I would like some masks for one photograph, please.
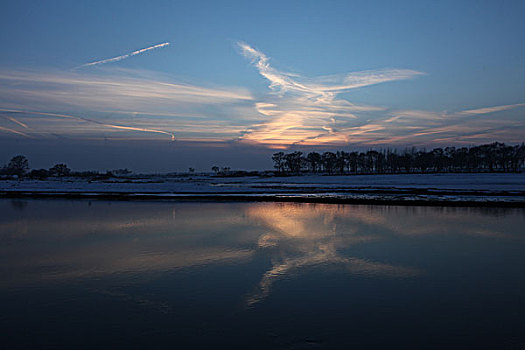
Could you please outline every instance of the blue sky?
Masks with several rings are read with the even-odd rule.
[[[128,167],[138,170],[182,170],[192,166],[205,171],[219,160],[226,166],[241,168],[271,168],[268,156],[277,149],[402,148],[412,146],[470,145],[496,141],[515,143],[525,141],[525,20],[525,3],[521,1],[290,1],[284,2],[62,1],[35,2],[3,1],[0,5],[0,139],[2,159],[25,151],[34,166],[48,167],[52,162],[65,161],[77,168]]]

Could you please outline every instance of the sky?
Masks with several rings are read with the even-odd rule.
[[[25,154],[32,168],[47,168],[62,162],[74,169],[106,169],[128,168],[137,172],[163,172],[188,170],[209,171],[213,165],[238,169],[271,169],[271,153],[294,151],[356,150],[415,147],[468,146],[498,141],[513,144],[525,142],[525,2],[521,1],[129,1],[1,1],[0,10],[0,164],[8,162],[13,155]]]

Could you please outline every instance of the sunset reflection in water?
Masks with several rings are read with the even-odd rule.
[[[1,200],[0,205],[7,218],[0,223],[1,240],[7,243],[1,247],[4,263],[9,265],[9,276],[0,280],[5,284],[89,277],[119,273],[143,273],[222,263],[243,263],[256,254],[265,254],[272,263],[272,268],[261,277],[260,292],[250,298],[249,303],[254,303],[267,295],[273,281],[287,275],[299,273],[309,266],[325,264],[340,264],[350,273],[396,277],[414,276],[418,274],[418,267],[395,265],[349,254],[350,247],[402,236],[441,235],[445,234],[482,236],[506,239],[522,239],[512,227],[524,221],[522,211],[505,209],[374,206],[282,203],[150,203],[19,200]],[[500,220],[503,214],[507,220]]]
[[[126,322],[127,314],[149,312],[159,316],[150,316],[147,323],[167,332],[165,337],[182,336],[172,328],[182,316],[186,323],[200,330],[201,319],[207,319],[207,326],[236,340],[237,335],[225,331],[224,327],[240,327],[248,321],[257,326],[252,335],[270,341],[263,329],[269,328],[284,334],[303,333],[306,329],[288,329],[289,312],[306,315],[304,321],[325,320],[328,330],[346,326],[338,317],[368,317],[370,322],[387,322],[381,317],[400,317],[407,312],[419,315],[422,307],[444,299],[458,310],[474,303],[499,305],[503,300],[516,304],[525,281],[520,274],[525,265],[521,252],[525,244],[521,230],[525,223],[524,209],[384,206],[280,203],[190,202],[144,202],[40,200],[0,200],[0,267],[0,293],[5,303],[17,310],[4,315],[7,328],[18,317],[31,318],[31,307],[19,316],[16,304],[46,297],[34,310],[54,305],[66,313],[72,308],[87,312],[77,300],[108,300],[129,308],[114,315],[121,318],[126,331],[141,333]],[[268,315],[283,320],[270,326]],[[81,319],[91,327],[94,320]],[[222,324],[226,314],[231,324]],[[505,295],[505,299],[493,299],[495,295]],[[35,311],[39,317],[45,317],[43,311]],[[481,304],[471,306],[477,312]],[[193,343],[197,338],[185,335]]]

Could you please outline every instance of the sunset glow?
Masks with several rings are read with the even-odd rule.
[[[402,11],[390,4],[376,7],[362,4],[354,8],[344,3],[300,5],[288,4],[282,16],[271,16],[269,23],[260,22],[269,9],[240,2],[234,5],[236,16],[209,3],[205,6],[173,3],[168,9],[133,4],[134,13],[152,13],[147,19],[139,15],[130,22],[116,7],[100,29],[89,21],[106,10],[102,4],[95,4],[80,17],[75,4],[65,3],[48,5],[21,20],[14,15],[3,18],[2,55],[0,59],[0,137],[4,158],[17,151],[19,142],[44,144],[54,150],[54,145],[67,140],[71,147],[90,147],[97,141],[115,140],[125,147],[132,147],[132,141],[150,141],[147,150],[155,155],[158,143],[176,141],[190,144],[205,142],[243,145],[252,152],[268,154],[275,149],[306,149],[387,147],[392,148],[479,144],[493,142],[520,143],[525,132],[525,104],[523,87],[525,50],[511,35],[525,30],[519,13],[523,6],[516,2],[500,5],[485,3],[475,12],[465,4],[455,4],[453,13],[462,13],[470,22],[446,15],[451,12],[447,4],[433,4],[433,19],[421,18],[429,9],[416,7]],[[31,32],[27,24],[39,25],[59,13],[69,13],[77,25],[45,27],[48,34]],[[131,23],[156,24],[156,29],[144,34]],[[360,23],[361,14],[372,10],[376,18],[368,23]],[[12,13],[21,5],[5,2],[1,13]],[[196,144],[192,152],[198,157],[204,151]],[[88,32],[90,40],[75,40]],[[317,18],[313,24],[299,18]],[[285,13],[295,13],[291,23]],[[191,22],[188,13],[199,13]],[[392,27],[387,24],[392,21],[403,24]],[[489,23],[504,23],[508,26],[494,26]]]

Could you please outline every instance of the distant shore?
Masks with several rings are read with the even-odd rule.
[[[351,204],[450,206],[505,207],[525,208],[525,174],[415,174],[413,175],[375,175],[354,177],[333,176],[259,177],[232,178],[208,176],[153,176],[137,179],[118,179],[99,181],[90,181],[64,178],[47,180],[0,181],[0,198],[54,198],[112,200],[238,201],[261,201]]]

